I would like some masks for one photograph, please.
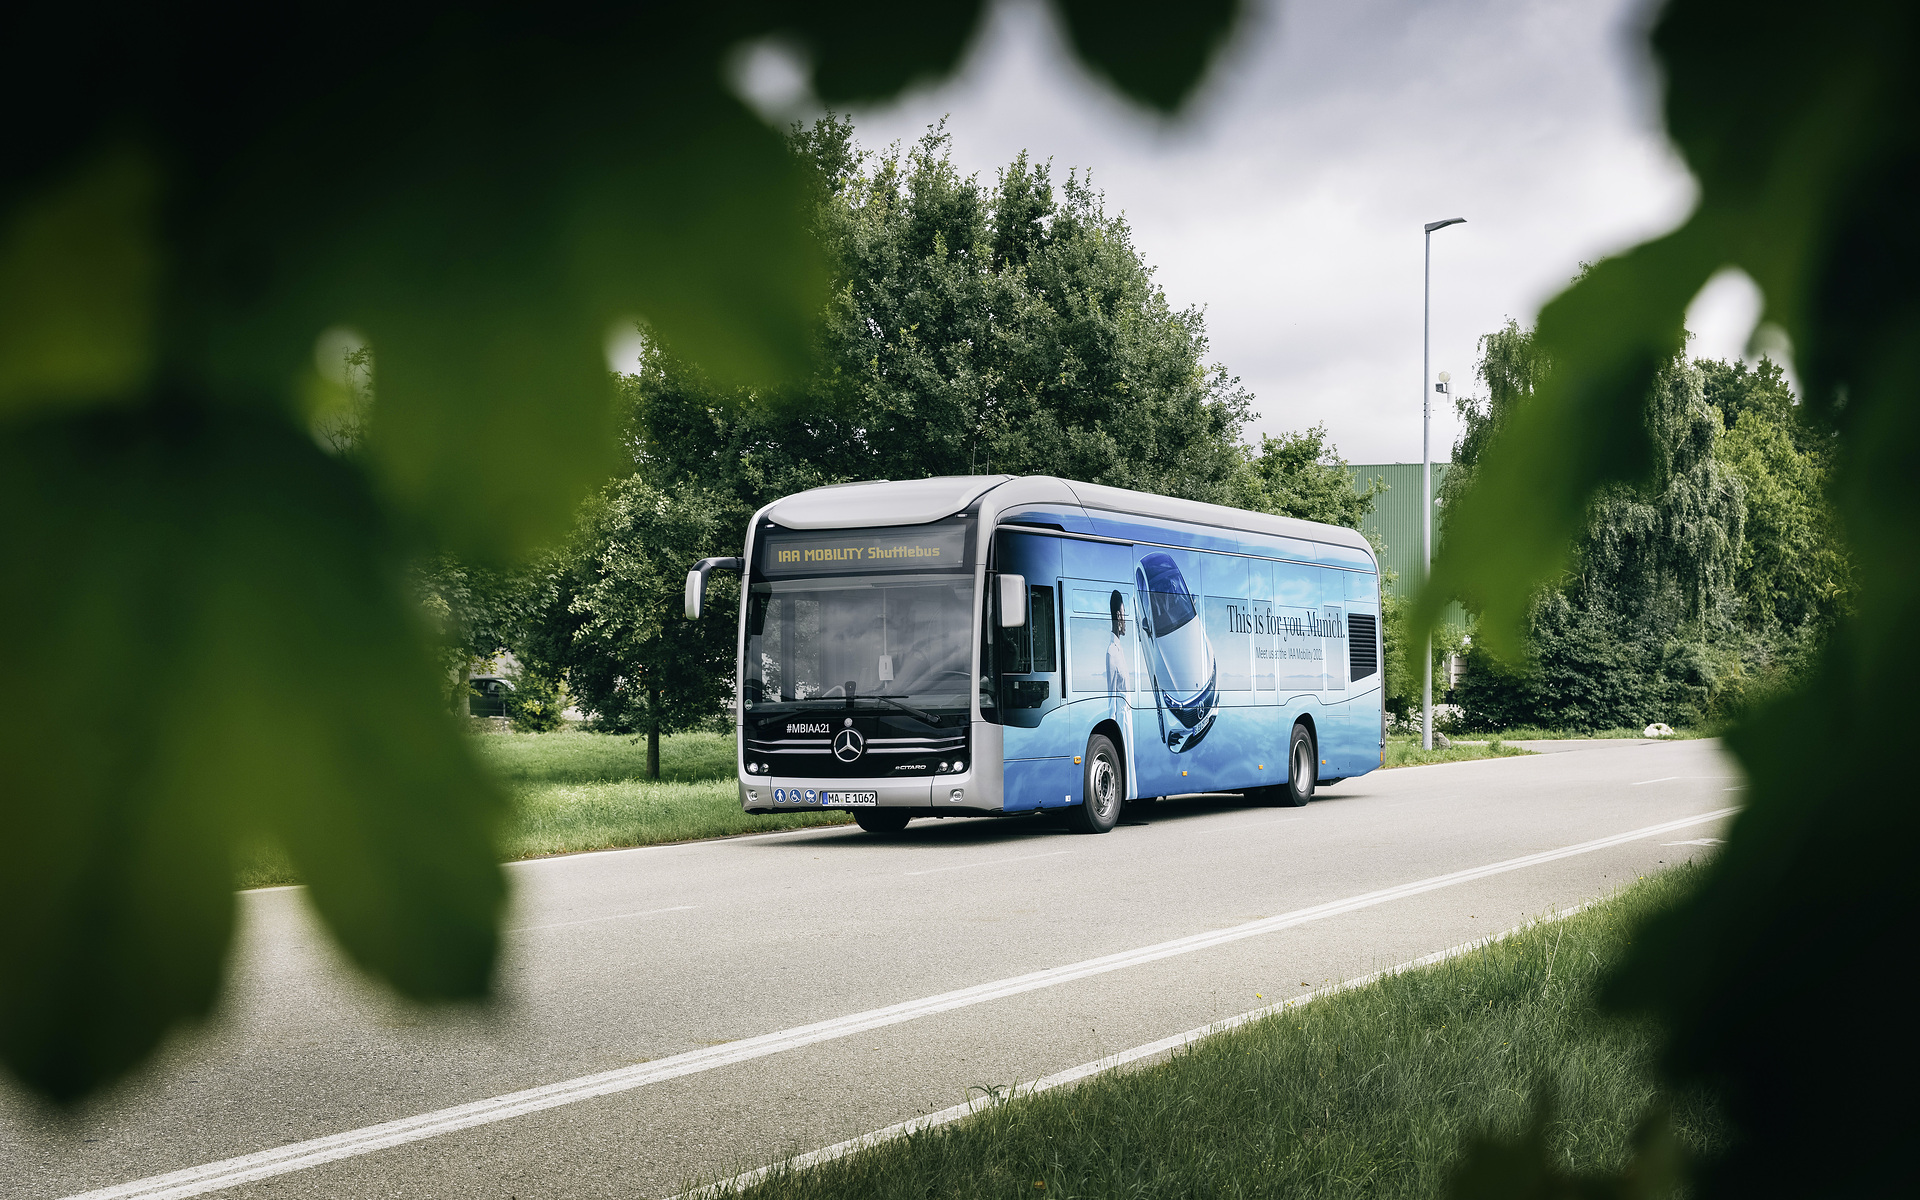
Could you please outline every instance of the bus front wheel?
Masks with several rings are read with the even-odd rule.
[[[1104,735],[1096,734],[1089,741],[1083,760],[1083,800],[1079,805],[1067,810],[1065,816],[1069,828],[1078,833],[1106,833],[1117,823],[1125,796],[1124,768],[1114,743]]]
[[[855,810],[853,815],[857,824],[863,831],[879,834],[888,834],[902,832],[910,820],[910,814],[904,810],[898,809],[874,808]]]

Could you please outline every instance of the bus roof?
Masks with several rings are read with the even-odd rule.
[[[813,489],[778,500],[762,511],[763,518],[790,529],[829,529],[922,524],[960,513],[981,500],[983,513],[995,514],[1020,504],[1067,504],[1088,510],[1155,518],[1352,547],[1372,553],[1363,534],[1344,527],[1107,486],[1042,476],[993,475],[936,477],[916,480],[855,482]]]

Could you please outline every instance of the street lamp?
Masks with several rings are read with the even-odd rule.
[[[1433,509],[1431,475],[1430,431],[1431,395],[1427,388],[1430,378],[1431,236],[1435,231],[1454,224],[1465,223],[1465,218],[1455,217],[1425,224],[1425,271],[1423,325],[1423,367],[1422,390],[1423,412],[1423,445],[1422,588],[1426,585],[1431,574]],[[1429,632],[1423,657],[1422,745],[1424,749],[1432,749],[1432,646]],[[1433,390],[1443,392],[1447,389],[1448,379],[1444,374]]]

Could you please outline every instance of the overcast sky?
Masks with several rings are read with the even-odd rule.
[[[1184,117],[1168,124],[1128,106],[1074,65],[1045,8],[1015,0],[998,5],[955,78],[854,116],[860,142],[871,148],[914,137],[947,115],[957,161],[988,179],[1022,148],[1064,170],[1083,167],[1131,224],[1141,251],[1176,306],[1203,305],[1215,359],[1240,376],[1257,398],[1255,434],[1325,424],[1349,462],[1419,461],[1420,453],[1422,224],[1449,216],[1469,221],[1433,235],[1433,370],[1474,388],[1475,338],[1511,316],[1525,323],[1580,265],[1675,226],[1692,206],[1695,186],[1657,127],[1657,78],[1641,47],[1644,0],[1307,0],[1259,10]],[[1738,355],[1757,308],[1748,282],[1720,279],[1694,307],[1695,354]],[[1435,458],[1446,458],[1457,430],[1450,403],[1435,407]]]

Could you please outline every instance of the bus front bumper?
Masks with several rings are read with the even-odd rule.
[[[969,750],[971,760],[966,770],[909,779],[898,777],[833,779],[746,775],[744,759],[736,759],[736,774],[743,811],[760,814],[817,811],[823,808],[854,811],[864,808],[905,809],[917,816],[999,816],[1004,810],[1004,776],[1001,768],[1003,727],[977,720],[972,723]],[[975,770],[975,763],[990,763],[990,770]],[[859,793],[872,793],[871,802]]]
[[[1003,799],[998,785],[989,790],[978,773],[968,771],[909,781],[897,779],[787,779],[776,777],[740,777],[738,786],[743,810],[750,813],[792,813],[828,809],[854,811],[876,808],[903,809],[925,816],[999,814]]]

